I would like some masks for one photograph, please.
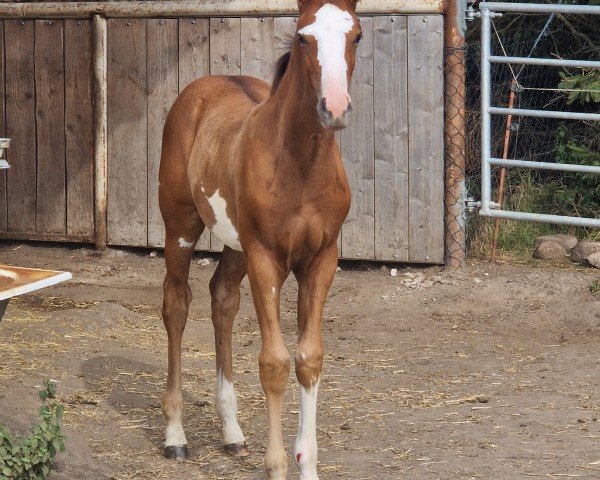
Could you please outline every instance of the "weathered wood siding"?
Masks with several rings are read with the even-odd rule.
[[[340,255],[345,258],[434,263],[443,262],[443,16],[437,15],[361,17],[364,39],[359,48],[351,92],[354,107],[352,125],[338,135],[353,196],[351,210],[340,235]],[[276,58],[282,54],[287,37],[295,31],[295,20],[291,17],[238,18],[116,19],[108,20],[108,244],[162,247],[165,234],[157,200],[162,125],[174,99],[193,79],[209,74],[247,74],[270,81]],[[90,239],[93,231],[93,194],[91,98],[91,22],[78,20],[4,21],[0,25],[5,41],[0,43],[0,63],[5,61],[6,76],[0,79],[0,133],[15,139],[8,158],[14,168],[0,175],[0,236],[14,238],[19,233],[55,235],[57,239]],[[222,243],[205,232],[197,247],[202,250],[220,251]]]
[[[0,48],[2,68],[0,68],[0,135],[14,139],[6,157],[13,168],[0,173],[0,238],[46,239],[57,240],[93,241],[93,161],[91,20],[0,20]]]

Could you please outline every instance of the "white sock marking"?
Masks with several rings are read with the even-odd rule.
[[[226,213],[226,200],[219,195],[219,191],[218,188],[211,197],[208,197],[208,201],[212,208],[215,216],[215,223],[210,231],[226,245],[235,250],[242,251],[242,250],[237,231]]]
[[[185,238],[181,237],[178,240],[180,248],[191,248],[195,245],[194,244],[193,242],[188,242]]]
[[[165,435],[165,446],[187,445],[187,441],[185,435],[181,421],[181,418],[177,419],[174,419],[167,423]]]
[[[222,423],[222,436],[224,445],[235,443],[243,443],[245,439],[237,420],[237,399],[233,383],[227,380],[219,368],[217,376],[216,409]]]
[[[300,470],[300,480],[318,480],[317,467],[318,454],[317,449],[316,426],[317,400],[319,380],[308,390],[300,385],[300,402],[299,429],[295,444],[294,454],[295,460]]]
[[[313,23],[302,28],[298,33],[314,36],[317,42],[317,58],[321,67],[321,90],[335,118],[341,115],[347,106],[349,101],[347,79],[347,63],[345,58],[346,42],[346,34],[352,29],[354,22],[350,13],[342,10],[337,6],[328,3],[322,6],[315,14],[316,19]]]

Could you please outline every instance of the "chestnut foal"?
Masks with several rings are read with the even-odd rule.
[[[301,390],[300,420],[294,455],[302,480],[318,480],[316,426],[317,393],[323,358],[322,309],[336,270],[338,233],[349,209],[350,194],[334,131],[346,127],[350,104],[348,85],[354,68],[356,47],[361,38],[360,25],[355,14],[356,0],[299,0],[298,29],[290,52],[280,59],[272,87],[259,79],[242,76],[208,76],[194,82],[183,91],[169,113],[164,129],[159,188],[160,206],[166,229],[163,320],[168,334],[168,379],[162,407],[166,423],[165,456],[178,459],[187,457],[186,439],[182,425],[181,343],[191,298],[188,277],[194,247],[205,226],[226,245],[210,285],[212,316],[215,334],[217,379],[216,408],[222,423],[222,440],[227,453],[238,456],[248,455],[245,438],[237,422],[237,401],[232,379],[232,327],[240,302],[239,284],[247,273],[263,341],[259,359],[260,378],[266,397],[269,428],[265,465],[268,479],[286,479],[287,465],[281,426],[282,401],[290,370],[290,357],[280,333],[280,288],[291,271],[298,281],[298,345],[294,365]]]

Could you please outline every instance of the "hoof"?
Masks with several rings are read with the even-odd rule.
[[[241,443],[236,443],[228,444],[223,447],[225,452],[229,455],[235,457],[245,457],[249,455],[249,451],[246,442]]]
[[[167,459],[184,460],[188,458],[188,448],[186,444],[182,445],[178,445],[166,446],[164,450],[164,454]]]

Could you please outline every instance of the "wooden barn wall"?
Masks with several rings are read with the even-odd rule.
[[[340,236],[340,257],[432,263],[443,262],[443,17],[439,15],[362,17],[363,35],[350,94],[353,100],[352,124],[338,135],[353,196],[351,209]],[[275,60],[282,53],[287,36],[296,29],[293,17],[260,18],[108,19],[108,244],[161,247],[165,238],[157,198],[162,127],[170,106],[180,91],[194,79],[207,74],[248,74],[270,81]],[[0,133],[15,139],[8,156],[13,169],[0,173],[0,238],[16,238],[5,233],[55,233],[58,239],[74,234],[91,237],[93,230],[93,192],[91,82],[91,26],[88,20],[19,21],[5,20],[0,26],[4,41],[0,43]],[[206,232],[197,247],[202,250],[219,251],[223,245]]]
[[[0,171],[0,238],[42,239],[88,241],[93,240],[93,200],[92,50],[91,21],[81,20],[0,20],[0,135],[14,139],[6,155],[12,169]]]

